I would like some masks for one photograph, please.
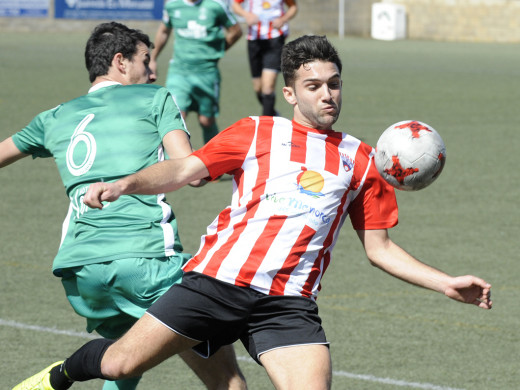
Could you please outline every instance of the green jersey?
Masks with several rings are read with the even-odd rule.
[[[114,181],[164,159],[162,139],[168,132],[178,129],[187,131],[177,106],[167,89],[152,85],[134,85],[124,86],[110,81],[95,85],[87,94],[44,112],[35,117],[29,125],[13,136],[13,141],[20,151],[36,157],[54,157],[62,180],[71,203],[63,227],[61,244],[53,265],[53,272],[61,277],[60,269],[132,257],[154,257],[169,256],[182,251],[174,215],[163,194],[123,196],[116,202],[106,204],[102,210],[88,208],[82,201],[90,183],[102,181]]]
[[[166,2],[163,14],[163,21],[166,26],[173,29],[174,35],[173,65],[176,70],[194,72],[207,70],[216,67],[219,59],[223,57],[225,50],[225,37],[223,27],[228,28],[238,23],[226,5],[219,0],[200,0],[194,3],[184,0],[171,0]]]

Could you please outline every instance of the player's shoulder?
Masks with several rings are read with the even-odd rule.
[[[129,85],[121,85],[120,87],[124,89],[131,90],[135,89],[136,90],[144,91],[157,92],[155,91],[162,89],[166,89],[163,86],[155,84],[133,84]]]
[[[219,7],[217,8],[227,11],[229,10],[229,5],[228,7],[227,3],[222,0],[202,0],[205,6]]]
[[[167,89],[161,85],[149,84],[134,84],[130,85],[121,85],[113,90],[114,94],[128,95],[129,96],[135,95],[136,97],[153,96],[159,93],[167,93]]]
[[[185,4],[184,0],[166,0],[164,4],[164,7],[166,10],[174,8],[181,6]]]

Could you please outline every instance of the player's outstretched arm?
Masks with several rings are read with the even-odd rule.
[[[392,241],[389,237],[386,229],[380,230],[362,230],[356,231],[364,246],[368,258],[372,264],[393,276],[412,284],[442,293],[450,298],[463,303],[473,304],[484,309],[492,308],[491,293],[491,285],[482,279],[471,275],[454,277],[423,263],[416,259]]]
[[[0,143],[0,168],[2,168],[13,163],[18,160],[24,157],[28,156],[28,154],[22,153],[14,143],[11,136]]]
[[[123,195],[134,194],[156,194],[174,191],[191,182],[202,179],[209,176],[209,172],[203,162],[197,157],[191,155],[184,158],[162,161],[146,168],[132,175],[127,176],[112,183],[99,182],[90,185],[83,201],[88,207],[101,209],[103,201],[113,202]]]

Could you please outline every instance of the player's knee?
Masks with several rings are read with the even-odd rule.
[[[112,351],[108,349],[101,363],[101,370],[104,376],[113,380],[116,380],[140,376],[142,373],[137,363],[130,354],[125,354]]]
[[[200,125],[204,128],[212,127],[215,123],[215,118],[213,117],[209,117],[201,115],[199,117],[199,121]]]

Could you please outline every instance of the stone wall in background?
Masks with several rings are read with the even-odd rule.
[[[423,40],[482,42],[520,42],[520,0],[381,0],[380,2],[404,5],[406,10],[407,38]],[[343,18],[340,18],[340,0],[298,0],[300,12],[291,23],[292,34],[299,35],[306,33],[370,37],[371,25],[371,11],[374,1],[366,0],[344,0],[344,8]],[[51,9],[47,18],[0,18],[0,31],[47,31],[51,30],[62,31],[89,31],[102,20],[53,20],[53,0],[51,0]],[[124,21],[135,28],[139,28],[148,33],[154,32],[159,21],[132,21]],[[344,21],[342,30],[340,20]]]

